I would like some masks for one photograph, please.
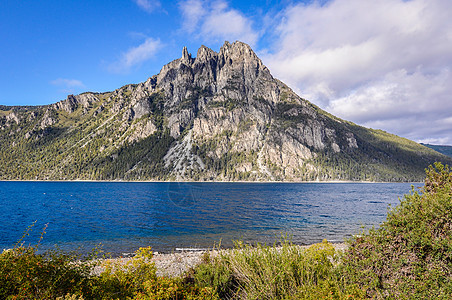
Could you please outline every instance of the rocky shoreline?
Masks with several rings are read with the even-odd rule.
[[[162,277],[176,277],[181,275],[185,272],[194,267],[202,262],[202,257],[204,253],[209,252],[210,256],[218,255],[220,252],[231,251],[231,249],[211,250],[197,250],[191,251],[187,249],[182,249],[182,251],[171,253],[161,253],[155,252],[152,259],[157,269],[156,275]],[[117,258],[104,259],[98,266],[96,266],[93,273],[97,275],[101,273],[105,269],[105,265],[109,262],[119,266],[124,265],[133,259],[133,257],[121,257]],[[338,250],[345,250],[348,246],[344,243],[336,243],[332,245]],[[310,245],[300,245],[299,248],[306,248]]]

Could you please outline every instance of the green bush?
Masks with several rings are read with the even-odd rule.
[[[65,294],[82,295],[88,290],[91,270],[94,264],[92,260],[83,262],[81,257],[75,254],[68,254],[57,250],[49,251],[43,254],[38,254],[38,245],[25,247],[19,244],[12,249],[4,250],[0,255],[0,299],[53,299],[67,295]]]
[[[221,299],[230,298],[233,296],[234,292],[237,288],[238,281],[235,279],[231,270],[229,262],[226,256],[222,255],[216,256],[206,252],[202,258],[202,263],[197,266],[186,275],[189,280],[200,286],[213,288],[215,292]]]
[[[99,275],[94,275],[93,271],[95,266],[99,264],[104,260],[84,259],[76,255],[65,254],[59,251],[48,251],[42,254],[38,253],[39,242],[36,246],[23,247],[23,245],[19,245],[12,249],[3,251],[0,255],[0,299],[65,299],[69,300],[98,299],[217,299],[215,292],[209,287],[199,288],[195,285],[183,282],[181,278],[169,278],[157,277],[155,265],[151,262],[152,254],[150,247],[146,248],[140,248],[129,262],[123,265],[117,262],[107,261],[104,271]]]
[[[141,300],[148,299],[218,299],[215,293],[210,287],[198,288],[197,286],[185,283],[179,278],[173,278],[157,277],[155,265],[151,260],[153,255],[150,247],[139,249],[133,259],[124,265],[112,262],[108,262],[104,272],[94,279],[93,299],[139,299]]]
[[[354,238],[344,258],[344,268],[342,272],[347,278],[349,282],[356,282],[367,291],[367,296],[379,299],[387,298],[408,299],[450,299],[452,292],[452,174],[447,166],[438,163],[426,170],[425,186],[418,192],[413,189],[411,194],[406,195],[399,205],[390,211],[386,220],[378,229],[374,229],[363,236]]]

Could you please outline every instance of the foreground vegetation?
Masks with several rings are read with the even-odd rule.
[[[38,254],[38,247],[23,247],[20,243],[13,249],[5,251],[0,255],[0,299],[366,299],[450,299],[452,295],[452,174],[447,166],[437,164],[428,168],[424,187],[419,191],[414,190],[403,198],[398,206],[390,211],[386,220],[380,227],[353,238],[344,252],[338,251],[326,241],[304,249],[287,242],[278,247],[270,247],[259,245],[252,247],[238,242],[234,250],[221,252],[215,255],[207,253],[203,256],[203,262],[179,278],[157,277],[150,248],[142,248],[138,250],[134,259],[126,266],[109,264],[99,276],[92,273],[95,263],[90,255],[87,259],[54,251]]]

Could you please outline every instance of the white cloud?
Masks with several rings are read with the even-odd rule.
[[[123,53],[118,61],[110,65],[110,71],[115,72],[127,72],[131,68],[144,62],[148,60],[154,56],[158,50],[162,47],[162,42],[158,39],[146,38],[144,42],[138,46],[129,49],[127,52]]]
[[[58,78],[59,79],[52,80],[50,83],[54,85],[63,86],[70,88],[79,87],[84,87],[85,85],[79,80],[74,79]]]
[[[326,110],[334,114],[349,120],[353,120],[368,127],[379,128],[419,141],[428,140],[449,140],[452,126],[452,102],[449,97],[452,93],[452,75],[447,68],[434,75],[426,75],[420,70],[410,74],[405,70],[398,70],[387,74],[383,79],[370,82],[360,87],[346,96],[331,100]]]
[[[236,9],[230,8],[227,2],[223,1],[184,0],[179,2],[179,7],[183,16],[183,29],[190,33],[198,31],[198,36],[205,40],[218,41],[222,42],[226,40],[232,41],[239,40],[252,45],[256,43],[259,36],[257,32],[252,29],[252,21]]]
[[[327,109],[333,113],[362,122],[371,119],[379,119],[381,120],[402,117],[408,115],[436,115],[437,118],[445,118],[450,117],[452,110],[452,101],[448,101],[452,93],[452,77],[450,71],[446,68],[437,74],[431,75],[424,74],[421,68],[415,72],[409,73],[405,70],[397,70],[387,74],[380,80],[372,81],[360,87],[343,97],[337,98],[330,101]]]
[[[142,0],[134,0],[135,3],[142,9],[147,12],[151,13],[156,9],[160,8],[161,6],[161,5],[160,1]]]
[[[179,9],[181,10],[183,17],[183,29],[188,32],[192,33],[196,30],[199,23],[202,17],[204,17],[207,12],[204,6],[203,1],[199,0],[188,0],[179,2]]]
[[[290,6],[280,16],[280,21],[275,34],[276,40],[273,44],[273,54],[266,54],[263,59],[274,75],[290,85],[304,97],[319,105],[328,111],[341,117],[364,125],[373,126],[417,140],[435,139],[452,143],[452,125],[447,121],[452,111],[452,76],[450,72],[452,68],[452,19],[449,14],[452,6],[449,0],[413,0],[409,1],[395,0],[366,1],[358,0],[334,0],[321,5],[317,2]]]
[[[75,91],[85,87],[85,86],[80,80],[63,78],[60,78],[50,81],[51,84],[60,87],[60,92],[67,93],[74,93]]]

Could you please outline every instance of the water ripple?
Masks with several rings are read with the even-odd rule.
[[[115,253],[130,252],[141,246],[148,245],[159,251],[170,251],[178,247],[210,247],[221,242],[225,246],[232,246],[233,240],[242,239],[246,242],[258,242],[271,244],[285,235],[290,235],[294,242],[302,244],[317,242],[325,238],[329,240],[340,241],[349,236],[361,232],[361,226],[368,227],[379,224],[384,220],[389,205],[399,204],[398,198],[410,191],[411,183],[373,184],[348,183],[344,184],[322,183],[302,183],[298,184],[280,183],[144,183],[102,182],[0,182],[0,221],[3,225],[0,229],[0,248],[11,248],[21,236],[25,229],[37,219],[36,227],[25,242],[36,243],[39,239],[41,228],[48,223],[48,229],[41,247],[45,248],[57,244],[63,249],[72,250],[80,247],[82,251],[87,251],[102,242],[105,250]]]

